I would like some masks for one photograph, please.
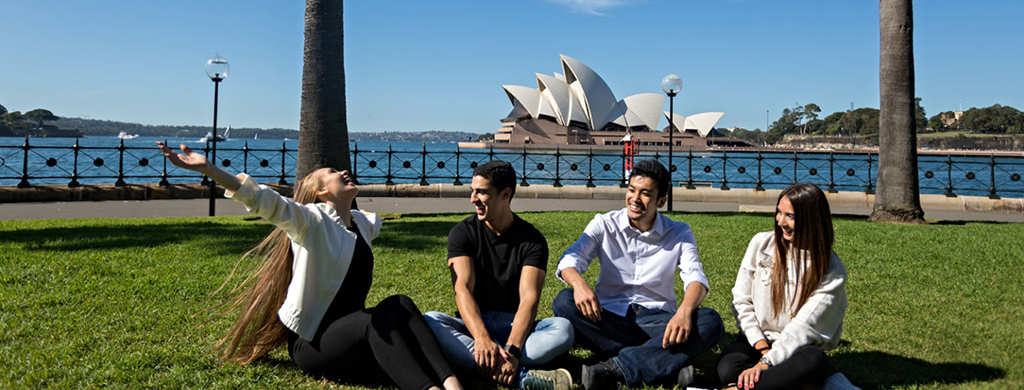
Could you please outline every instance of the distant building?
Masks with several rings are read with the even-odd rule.
[[[560,55],[563,73],[536,74],[537,88],[514,85],[502,85],[513,106],[511,112],[501,121],[502,125],[495,135],[494,142],[500,144],[597,145],[621,145],[626,134],[630,132],[641,146],[667,146],[669,142],[668,126],[658,132],[659,114],[669,119],[669,112],[663,111],[665,95],[658,93],[641,93],[617,100],[604,80],[586,65],[568,56]],[[687,116],[674,114],[671,126],[674,130],[673,139],[675,146],[703,147],[715,144],[735,144],[736,139],[718,140],[725,136],[713,128],[724,112],[708,112]]]
[[[944,126],[950,126],[961,118],[964,112],[962,111],[954,111],[952,117],[946,113],[942,113],[940,118]]]

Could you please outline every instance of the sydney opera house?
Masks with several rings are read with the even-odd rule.
[[[660,93],[643,93],[617,99],[603,79],[589,67],[577,60],[560,54],[562,73],[536,74],[537,87],[502,85],[513,106],[507,117],[501,120],[502,126],[495,135],[495,144],[578,145],[622,145],[624,137],[628,134],[642,146],[669,146],[668,128],[657,130],[661,114],[669,121],[669,112],[663,110],[666,96]],[[713,128],[724,112],[706,112],[688,116],[673,114],[673,144],[679,147],[704,147],[715,144],[723,145],[735,143]]]

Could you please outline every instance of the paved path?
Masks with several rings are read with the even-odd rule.
[[[0,203],[0,220],[157,217],[208,216],[209,199],[170,199],[165,200],[125,201],[92,201],[28,203]],[[447,198],[383,197],[360,197],[358,201],[361,208],[381,213],[471,213],[473,209],[468,199]],[[603,212],[623,207],[624,200],[586,199],[524,199],[516,198],[511,205],[515,211],[586,211]],[[930,220],[957,221],[987,221],[1024,223],[1024,214],[991,212],[951,211],[926,211],[926,218]],[[748,205],[733,203],[695,202],[674,202],[674,210],[686,212],[753,212],[772,213],[774,208],[768,205]],[[216,205],[216,215],[243,215],[247,213],[242,205],[228,199],[218,199]],[[868,216],[872,210],[866,207],[833,207],[833,214]]]

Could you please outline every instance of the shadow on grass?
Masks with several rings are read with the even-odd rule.
[[[219,255],[234,253],[241,254],[250,249],[272,230],[272,226],[264,224],[242,225],[221,224],[210,222],[191,222],[179,224],[140,224],[118,225],[107,223],[94,226],[88,225],[82,226],[33,229],[24,229],[8,232],[0,236],[0,246],[12,244],[20,244],[24,250],[37,251],[114,250],[118,249],[129,250],[136,248],[147,248],[172,244],[199,239],[208,241],[210,245],[204,245]]]
[[[866,389],[882,389],[900,386],[928,385],[933,383],[950,384],[995,380],[1003,377],[1007,374],[1003,369],[972,363],[933,363],[914,358],[895,355],[879,351],[867,351],[863,352],[840,352],[831,356],[833,367],[842,372],[856,385]]]

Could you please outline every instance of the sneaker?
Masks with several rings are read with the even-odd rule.
[[[615,363],[613,359],[611,359],[589,366],[583,366],[581,376],[581,384],[585,390],[614,390],[625,384],[624,376]]]
[[[684,367],[679,371],[677,379],[677,383],[680,388],[686,388],[694,382],[694,369],[692,365],[689,365]]]
[[[522,380],[521,385],[522,389],[527,390],[572,390],[572,379],[570,373],[565,369],[557,369],[555,370],[529,370],[526,375]]]

